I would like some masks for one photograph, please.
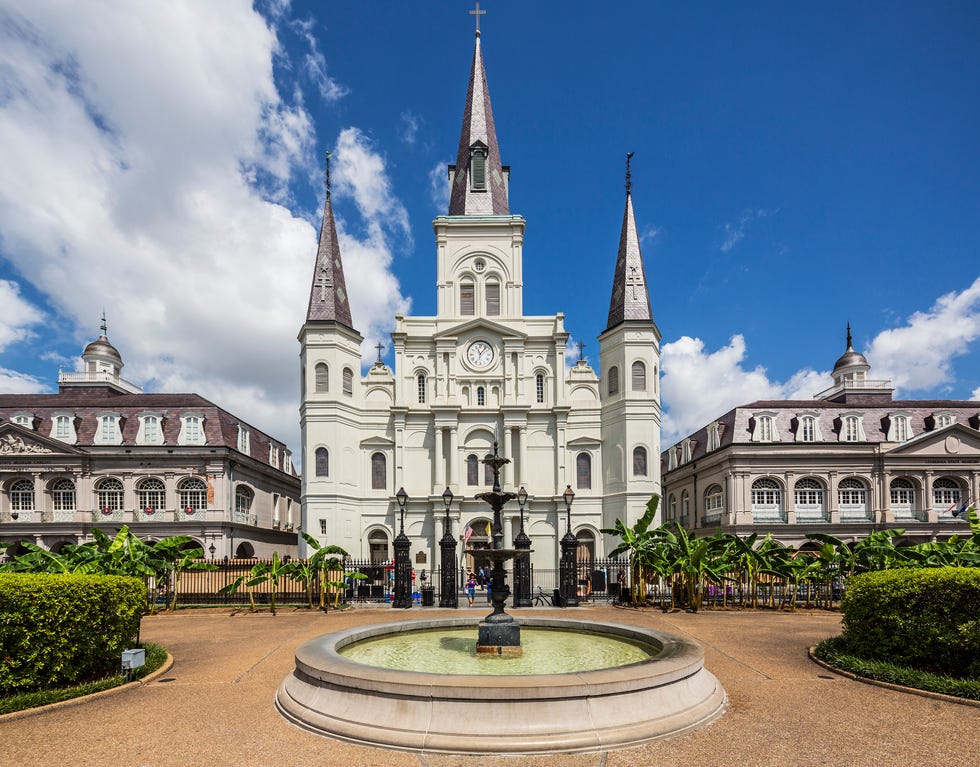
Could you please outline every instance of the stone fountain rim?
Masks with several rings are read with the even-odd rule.
[[[547,617],[522,617],[517,619],[522,627],[559,629],[616,636],[654,646],[660,652],[646,660],[609,668],[565,673],[512,675],[452,674],[437,672],[420,672],[374,666],[351,660],[339,654],[340,649],[352,643],[382,636],[419,632],[443,628],[477,628],[478,620],[473,618],[450,617],[385,623],[348,629],[320,636],[301,645],[296,651],[296,671],[313,679],[344,687],[381,690],[412,695],[424,691],[444,697],[471,698],[473,686],[480,686],[487,698],[508,697],[514,689],[540,689],[542,700],[588,688],[594,696],[599,690],[608,695],[648,686],[654,676],[659,684],[668,684],[695,674],[703,667],[704,650],[695,642],[655,630],[622,624]]]

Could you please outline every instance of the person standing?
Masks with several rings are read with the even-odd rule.
[[[466,583],[466,588],[469,605],[470,608],[474,606],[475,593],[477,584],[476,576],[471,572]]]

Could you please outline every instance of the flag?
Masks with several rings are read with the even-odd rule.
[[[488,521],[486,524],[486,533],[485,533],[487,537],[491,537],[492,533],[491,528],[491,523]]]
[[[473,533],[472,527],[468,525],[464,534],[464,545],[467,544],[470,538]]]

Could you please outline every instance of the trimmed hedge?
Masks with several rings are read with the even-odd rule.
[[[980,568],[930,568],[926,569],[897,569],[867,573],[850,577],[842,604],[844,639],[850,654],[869,660],[880,660],[955,677],[980,678]]]
[[[121,651],[132,645],[138,634],[142,610],[146,600],[146,586],[138,578],[68,574],[11,574],[0,574],[0,695],[78,684],[118,673]]]

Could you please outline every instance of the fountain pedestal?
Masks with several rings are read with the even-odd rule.
[[[515,656],[522,654],[520,638],[520,626],[515,619],[504,611],[505,602],[511,592],[505,580],[504,562],[519,556],[526,556],[529,552],[512,549],[501,549],[495,548],[490,550],[468,550],[468,553],[489,558],[493,563],[490,593],[493,612],[478,624],[478,635],[476,647],[477,653],[484,654]]]

